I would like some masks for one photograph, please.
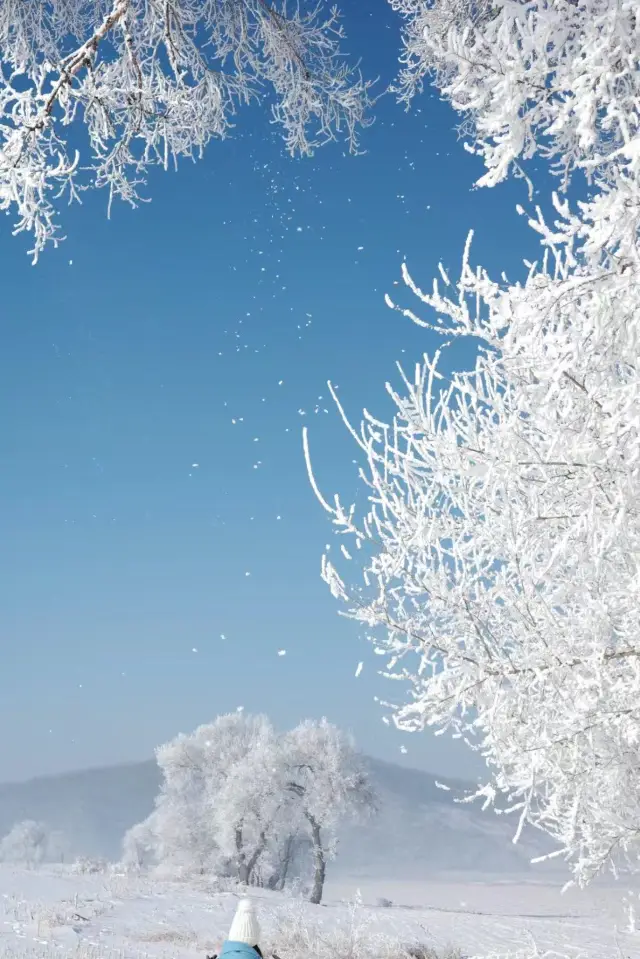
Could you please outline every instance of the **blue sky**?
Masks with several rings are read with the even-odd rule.
[[[0,520],[3,532],[0,560],[3,666],[0,676],[0,722],[5,732],[0,759],[0,780],[146,757],[156,744],[238,706],[269,713],[281,727],[322,714],[351,729],[367,752],[442,773],[473,774],[473,758],[444,737],[406,736],[385,727],[373,696],[392,697],[398,690],[375,674],[380,664],[356,625],[341,618],[319,575],[320,557],[331,530],[308,485],[301,449],[301,428],[308,425],[320,483],[330,492],[356,490],[355,452],[327,398],[326,380],[335,381],[349,410],[386,410],[384,387],[398,359],[410,368],[437,340],[385,308],[383,294],[395,290],[403,257],[420,283],[429,283],[441,258],[455,277],[467,231],[475,228],[474,257],[490,268],[519,274],[521,259],[536,247],[514,206],[525,198],[522,184],[472,192],[480,167],[456,139],[454,114],[428,88],[408,114],[388,96],[377,105],[375,124],[363,133],[364,156],[349,157],[335,144],[302,161],[286,157],[265,114],[255,109],[240,115],[234,138],[211,146],[204,161],[149,178],[150,203],[135,211],[119,205],[107,221],[105,195],[87,196],[83,206],[62,210],[67,241],[31,267],[25,238],[13,239],[8,218],[0,231],[2,274],[0,376]],[[354,0],[346,6],[350,46],[369,74],[391,79],[399,46],[398,23],[380,0],[363,17]]]

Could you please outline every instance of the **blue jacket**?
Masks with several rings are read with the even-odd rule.
[[[217,959],[258,959],[258,955],[252,947],[242,942],[236,942],[228,940],[224,942],[220,953]]]

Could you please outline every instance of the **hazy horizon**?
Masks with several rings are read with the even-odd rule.
[[[534,830],[526,830],[516,849],[511,841],[517,824],[506,817],[482,811],[480,803],[455,803],[454,798],[462,798],[473,785],[365,756],[364,764],[376,798],[376,815],[357,821],[346,818],[340,829],[340,853],[338,867],[389,877],[418,877],[436,868],[472,869],[482,865],[490,871],[528,870],[530,857],[548,851],[548,845]],[[14,784],[0,784],[0,839],[21,821],[31,820],[59,833],[71,858],[96,857],[113,862],[120,858],[125,833],[152,813],[162,780],[162,771],[149,760],[138,763],[81,771]],[[443,778],[451,789],[439,788]]]
[[[390,764],[408,770],[469,782],[474,782],[486,767],[480,758],[469,754],[467,749],[455,743],[443,744],[441,757],[438,748],[434,749],[427,740],[422,751],[418,749],[407,753],[395,752],[381,755],[374,749],[364,749],[356,743],[361,752],[367,757],[377,761]],[[155,761],[153,750],[149,754],[134,756],[130,758],[92,763],[88,765],[53,768],[40,772],[34,772],[22,777],[13,779],[0,777],[0,787],[24,784],[37,780],[48,779],[139,765]],[[468,770],[466,774],[452,772],[447,769],[456,765],[452,758]],[[420,746],[425,736],[416,735],[416,743]],[[176,735],[193,731],[185,729],[177,731]],[[388,732],[393,736],[393,731],[383,727]],[[439,738],[436,743],[443,742]]]

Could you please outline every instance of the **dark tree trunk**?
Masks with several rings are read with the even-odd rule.
[[[266,833],[262,832],[259,837],[259,841],[253,853],[246,864],[247,879],[246,880],[247,884],[250,884],[254,870],[267,845]]]
[[[241,823],[235,830],[235,844],[237,852],[237,869],[239,882],[245,885],[251,885],[254,870],[267,845],[267,837],[265,831],[261,832],[258,843],[252,853],[247,860]]]
[[[268,880],[268,889],[275,891],[283,891],[294,856],[296,847],[296,838],[293,836],[288,836],[284,844],[278,867]]]
[[[313,904],[321,904],[326,876],[326,861],[325,852],[322,845],[320,824],[308,812],[306,816],[311,828],[311,835],[313,846],[314,868],[314,878],[312,891],[309,901]]]
[[[285,845],[284,859],[283,860],[277,885],[276,886],[277,891],[282,891],[284,890],[290,867],[293,859],[295,847],[295,842],[294,837],[289,836]]]
[[[235,830],[235,844],[237,852],[237,862],[238,880],[243,884],[248,884],[249,876],[249,872],[246,861],[243,845],[243,840],[242,827],[238,826]]]

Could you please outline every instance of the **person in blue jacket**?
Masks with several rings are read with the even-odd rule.
[[[261,933],[259,923],[254,911],[253,904],[250,900],[244,899],[239,902],[228,936],[223,945],[217,959],[264,959],[259,944]]]

